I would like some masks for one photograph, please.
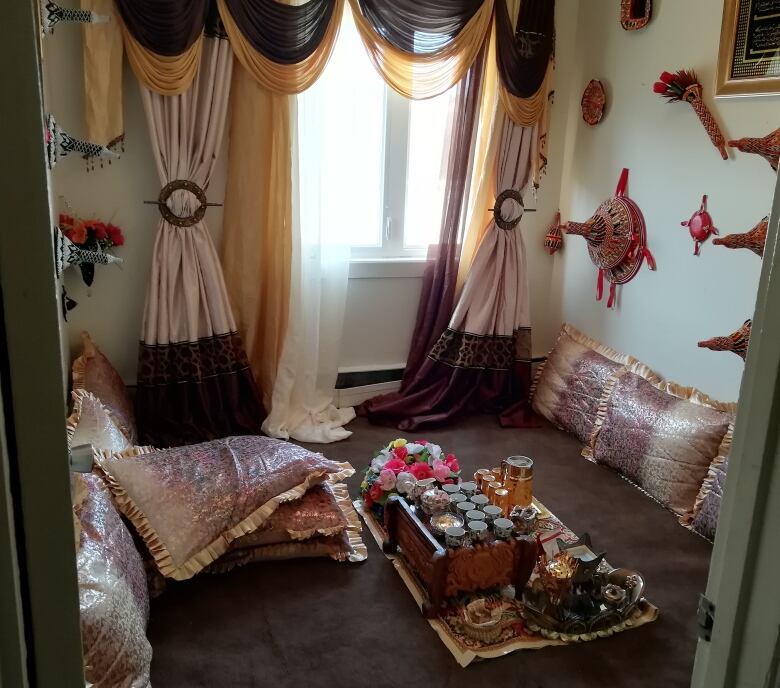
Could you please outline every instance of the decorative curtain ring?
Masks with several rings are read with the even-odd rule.
[[[524,206],[521,193],[517,190],[510,188],[500,192],[496,198],[492,211],[494,216],[494,220],[497,226],[502,229],[508,231],[514,229],[521,219],[524,211]],[[520,205],[520,214],[515,218],[511,219],[505,219],[501,214],[503,203],[509,199],[515,200]]]
[[[166,221],[171,224],[178,227],[189,227],[194,225],[201,221],[205,214],[207,206],[217,204],[211,204],[207,203],[206,195],[203,189],[193,182],[188,180],[179,179],[170,182],[161,189],[158,199],[157,204],[161,214]],[[193,194],[199,202],[199,206],[188,216],[179,216],[174,213],[168,205],[167,202],[171,195],[178,190],[184,190]]]

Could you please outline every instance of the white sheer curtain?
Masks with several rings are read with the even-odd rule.
[[[349,267],[350,247],[367,221],[363,206],[370,205],[358,174],[365,164],[375,165],[377,161],[367,160],[367,151],[376,147],[376,113],[365,110],[376,106],[377,98],[365,98],[366,81],[355,76],[365,66],[369,88],[375,88],[377,80],[369,65],[355,65],[354,31],[343,31],[332,57],[321,79],[303,94],[290,98],[293,117],[293,244],[289,322],[272,397],[270,413],[263,426],[264,432],[275,437],[324,444],[344,439],[352,434],[342,427],[355,417],[353,408],[337,409],[333,402],[344,319]]]

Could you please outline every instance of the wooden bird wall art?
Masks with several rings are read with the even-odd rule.
[[[774,171],[778,171],[778,163],[780,160],[780,127],[766,136],[761,138],[755,138],[747,137],[735,140],[729,140],[728,145],[746,153],[758,154],[768,161]]]
[[[736,354],[745,360],[748,348],[752,324],[752,320],[749,319],[737,330],[729,335],[715,337],[701,341],[697,344],[701,348],[706,348],[716,351],[729,351]]]

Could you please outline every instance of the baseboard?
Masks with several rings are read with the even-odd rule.
[[[379,395],[397,391],[400,387],[401,381],[397,380],[395,381],[385,382],[341,389],[336,389],[335,400],[335,405],[340,408],[356,406],[374,397]]]

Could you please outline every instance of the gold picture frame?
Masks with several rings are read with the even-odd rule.
[[[780,95],[780,0],[724,0],[723,15],[720,41],[716,88],[716,96],[721,97],[760,95]]]

